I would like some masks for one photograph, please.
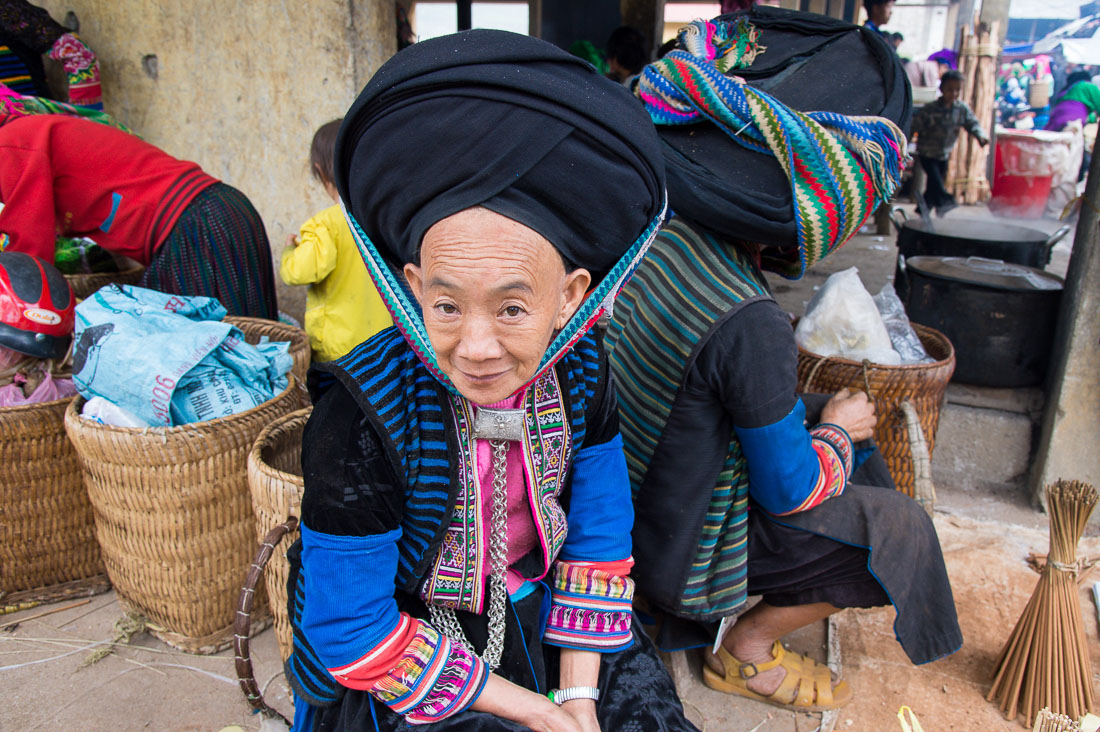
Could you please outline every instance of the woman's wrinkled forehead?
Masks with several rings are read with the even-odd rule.
[[[564,261],[550,241],[530,227],[482,207],[475,207],[441,219],[428,229],[421,243],[420,264],[428,287],[439,282],[446,284],[454,279],[453,273],[468,274],[477,272],[510,280],[506,283],[534,291],[548,279],[557,279],[565,274]]]

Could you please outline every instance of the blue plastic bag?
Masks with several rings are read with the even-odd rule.
[[[138,287],[113,285],[103,288],[77,306],[73,357],[74,383],[83,397],[101,396],[155,426],[171,426],[231,415],[252,408],[274,397],[286,387],[291,360],[288,343],[265,343],[259,348],[246,343],[242,331],[221,320],[227,312],[217,300],[205,297],[170,295]]]

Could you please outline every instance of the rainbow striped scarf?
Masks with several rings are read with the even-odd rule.
[[[899,184],[906,155],[906,138],[894,122],[877,116],[852,117],[830,112],[799,112],[726,72],[751,65],[757,55],[767,50],[759,42],[759,31],[744,19],[735,23],[698,20],[680,30],[678,48],[643,70],[636,91],[656,125],[686,125],[709,120],[746,148],[775,156],[791,183],[798,242],[797,254],[784,255],[784,251],[766,246],[762,257],[765,267],[793,280],[853,236],[879,205],[890,198]]]

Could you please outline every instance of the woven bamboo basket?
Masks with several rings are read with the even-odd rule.
[[[213,653],[230,645],[237,596],[255,551],[255,526],[247,480],[247,456],[262,429],[300,405],[297,384],[292,377],[283,393],[259,406],[233,416],[169,428],[126,428],[101,424],[79,417],[82,399],[75,400],[65,413],[65,427],[81,461],[85,483],[95,513],[96,531],[109,577],[124,603],[150,620],[152,632],[168,644],[192,653]],[[259,592],[255,604],[262,611],[266,600]],[[264,628],[266,616],[253,625],[255,630]]]
[[[71,398],[24,406],[0,408],[0,596],[2,605],[17,605],[27,602],[45,602],[106,591],[109,587],[95,533],[92,507],[82,481],[79,460],[64,430],[64,415]]]
[[[146,268],[135,262],[131,262],[126,268],[118,272],[110,272],[87,274],[72,274],[64,276],[71,286],[75,298],[82,300],[87,298],[101,288],[109,284],[130,285],[135,285],[139,283]]]
[[[224,320],[242,330],[248,343],[257,344],[262,336],[268,336],[270,341],[287,341],[291,342],[290,353],[293,359],[292,372],[300,385],[304,386],[311,358],[310,344],[306,331],[285,323],[259,318],[240,316],[227,316]]]
[[[914,458],[902,406],[907,400],[914,408],[927,445],[928,459],[932,455],[939,418],[947,386],[955,367],[954,348],[945,335],[929,327],[913,324],[914,329],[934,363],[896,366],[885,366],[833,357],[822,357],[799,348],[798,359],[798,390],[804,393],[834,393],[845,387],[866,391],[874,401],[878,418],[874,437],[899,491],[913,497],[915,485]]]
[[[300,463],[302,434],[312,409],[305,408],[283,416],[268,426],[261,432],[248,456],[247,467],[249,487],[251,492],[257,540],[262,543],[271,530],[291,517],[299,517],[303,488],[303,481]],[[292,650],[292,632],[287,611],[287,582],[290,570],[285,551],[299,537],[299,531],[293,530],[286,535],[275,549],[267,565],[264,580],[273,615],[277,640],[283,660],[288,658]]]

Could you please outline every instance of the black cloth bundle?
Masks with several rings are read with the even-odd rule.
[[[597,283],[646,228],[662,207],[664,182],[660,146],[648,115],[626,89],[602,77],[588,64],[543,41],[502,31],[474,30],[417,43],[393,56],[372,78],[346,116],[337,141],[334,168],[337,186],[347,209],[393,267],[417,261],[423,233],[441,218],[480,205],[528,226],[546,237],[570,264],[588,269]]]
[[[880,116],[890,119],[907,132],[911,114],[911,89],[906,75],[892,48],[874,30],[823,16],[758,5],[747,11],[719,16],[716,21],[736,22],[744,17],[760,31],[760,41],[766,48],[749,67],[730,72],[798,111],[830,111],[852,116]],[[746,149],[712,123],[681,126],[659,126],[667,172],[669,204],[672,211],[723,235],[773,246],[793,246],[797,239],[790,183],[775,157]]]

